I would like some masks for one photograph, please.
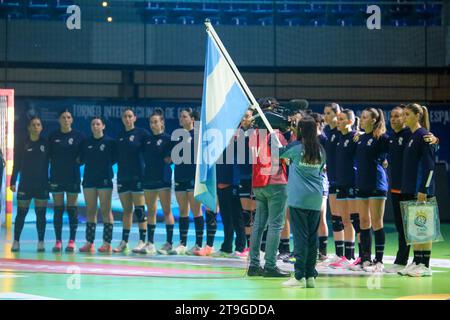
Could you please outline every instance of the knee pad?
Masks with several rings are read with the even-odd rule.
[[[142,223],[147,222],[147,217],[145,211],[145,207],[143,206],[135,206],[134,210],[134,214],[138,222],[138,223]]]
[[[332,226],[333,232],[340,232],[344,230],[343,221],[342,223],[342,218],[339,216],[332,215],[331,217],[332,219]]]
[[[217,214],[212,211],[208,210],[205,211],[206,217],[206,225],[209,226],[213,227],[217,226],[216,215]]]
[[[356,233],[360,233],[361,232],[360,225],[359,214],[357,213],[352,213],[350,216],[352,224],[354,228]]]
[[[244,221],[245,227],[251,227],[252,225],[252,223],[251,212],[247,210],[243,210],[242,212]]]

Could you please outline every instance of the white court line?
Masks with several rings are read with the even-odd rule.
[[[86,257],[84,258],[90,259],[94,259],[116,261],[120,261],[141,262],[151,263],[172,264],[182,264],[187,265],[206,266],[210,266],[210,264],[195,263],[180,261],[166,260],[142,259],[132,258],[112,257]]]
[[[0,279],[16,278],[29,277],[27,276],[21,275],[11,274],[0,274]]]
[[[43,296],[35,295],[21,293],[15,292],[2,292],[4,293],[0,293],[0,299],[11,299],[30,300],[61,300],[59,299]]]

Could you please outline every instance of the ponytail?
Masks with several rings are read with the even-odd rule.
[[[430,126],[429,115],[428,110],[426,106],[423,106],[417,103],[411,103],[406,106],[406,110],[407,109],[411,111],[415,114],[419,114],[419,124],[424,128],[429,131],[430,130]]]
[[[384,114],[383,110],[382,110],[378,108],[367,108],[363,111],[367,111],[372,116],[370,117],[376,121],[373,125],[373,134],[374,138],[379,139],[382,135],[386,133],[386,127]]]
[[[428,110],[426,106],[421,106],[423,114],[421,118],[421,123],[420,121],[421,126],[425,128],[428,131],[430,131],[430,123],[429,114]]]

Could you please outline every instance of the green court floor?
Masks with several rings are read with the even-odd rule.
[[[147,256],[130,253],[125,255],[79,254],[55,254],[50,252],[53,244],[53,230],[49,224],[46,237],[46,253],[36,253],[36,233],[34,224],[27,223],[21,241],[21,253],[10,253],[11,241],[11,232],[1,228],[0,241],[0,299],[134,299],[201,300],[218,299],[224,300],[259,299],[427,299],[450,299],[450,224],[442,225],[442,234],[447,241],[435,243],[432,255],[433,276],[426,278],[412,278],[386,274],[377,275],[347,271],[319,270],[320,276],[316,279],[316,289],[282,288],[281,283],[286,279],[249,278],[245,276],[248,260],[179,256]],[[396,233],[392,224],[385,227],[387,233],[385,265],[389,267],[396,250]],[[155,236],[157,248],[165,241],[164,225],[159,223]],[[77,245],[83,245],[85,224],[80,224]],[[114,239],[121,239],[121,224],[115,224]],[[219,230],[214,249],[219,249],[224,233]],[[133,229],[130,241],[131,247],[137,243],[137,229]],[[101,225],[97,229],[97,247],[101,244]],[[293,270],[293,265],[281,263],[280,267],[287,270]],[[193,245],[194,237],[192,224],[188,243]],[[328,249],[331,254],[335,245],[330,238]],[[64,226],[63,239],[68,238],[68,227]],[[178,235],[176,231],[173,239],[177,241]]]

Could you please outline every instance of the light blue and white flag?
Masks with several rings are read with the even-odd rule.
[[[197,160],[194,194],[196,200],[206,205],[209,209],[216,211],[217,192],[216,187],[216,169],[215,164],[229,143],[232,137],[229,132],[237,129],[241,120],[247,109],[251,106],[254,99],[223,45],[211,25],[207,33],[207,47],[204,76],[202,103]]]

